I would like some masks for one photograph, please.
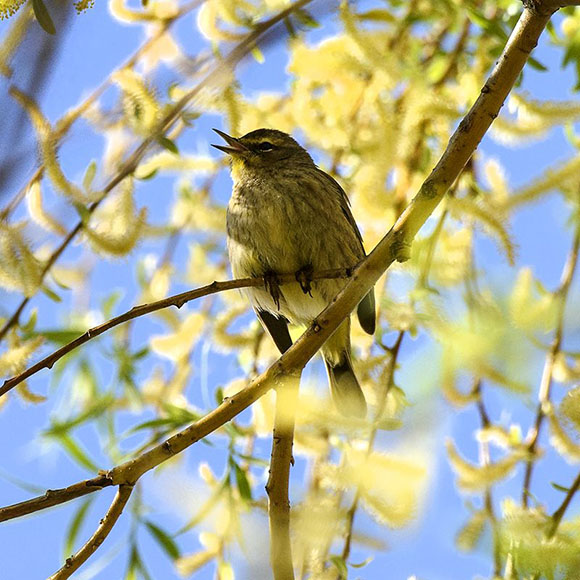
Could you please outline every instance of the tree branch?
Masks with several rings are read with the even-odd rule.
[[[133,490],[133,485],[121,485],[110,507],[95,532],[76,554],[68,558],[62,568],[49,578],[49,580],[64,580],[70,577],[100,546],[109,534],[122,513],[130,497]]]
[[[180,308],[186,303],[202,297],[228,290],[250,287],[256,287],[265,285],[265,280],[262,276],[258,278],[248,278],[223,281],[215,281],[205,286],[194,289],[153,302],[136,306],[124,313],[102,324],[89,329],[80,336],[58,349],[13,378],[5,380],[0,389],[0,396],[5,394],[28,378],[45,368],[50,369],[56,362],[75,349],[113,328],[136,318],[173,306]],[[350,267],[316,272],[309,275],[311,280],[343,278],[348,278],[352,272]],[[297,281],[294,273],[278,275],[278,282],[282,285]]]
[[[113,481],[105,475],[99,475],[97,477],[74,484],[68,487],[55,490],[48,490],[41,496],[12,505],[0,508],[0,522],[7,521],[13,519],[65,503],[72,500],[113,485]]]
[[[580,472],[575,479],[572,485],[569,489],[561,505],[552,515],[552,523],[547,535],[548,539],[554,536],[565,513],[574,496],[578,491],[580,487]]]
[[[296,409],[298,398],[300,374],[295,374],[286,378],[276,390],[276,405],[269,478],[265,488],[269,499],[270,555],[273,572],[275,580],[294,580],[294,573],[291,547],[289,485],[290,475],[290,466],[294,464],[292,453]]]

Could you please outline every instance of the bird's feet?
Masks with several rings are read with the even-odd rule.
[[[312,287],[311,285],[313,269],[312,266],[307,266],[299,270],[295,275],[296,279],[300,285],[302,290],[304,294],[308,294],[312,298],[312,292],[311,294]]]
[[[263,275],[264,284],[266,289],[271,296],[275,304],[278,311],[280,310],[280,302],[281,294],[279,278],[275,272],[269,271]]]

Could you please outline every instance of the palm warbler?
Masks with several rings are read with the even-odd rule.
[[[362,238],[350,209],[347,195],[335,180],[316,166],[307,151],[286,133],[271,129],[257,129],[240,138],[235,138],[214,129],[228,144],[214,146],[232,157],[231,170],[233,189],[227,212],[227,245],[233,273],[235,277],[252,277],[265,276],[274,281],[265,288],[248,288],[247,293],[258,317],[282,353],[292,345],[287,323],[310,324],[346,284],[345,280],[335,279],[308,281],[308,272],[355,266],[365,255]],[[366,401],[352,369],[350,353],[350,318],[347,318],[322,347],[334,403],[343,414],[364,417],[366,413]],[[373,335],[375,328],[375,311],[374,294],[372,289],[357,307],[358,320],[366,332]],[[297,273],[297,283],[277,288],[274,276],[284,273]]]

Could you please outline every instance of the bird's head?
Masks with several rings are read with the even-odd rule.
[[[235,138],[219,130],[214,129],[225,141],[228,145],[211,145],[214,147],[230,155],[232,160],[232,175],[242,171],[250,171],[259,172],[265,170],[275,170],[284,167],[299,167],[304,164],[314,164],[307,151],[303,148],[289,135],[281,131],[263,128],[255,130],[239,138]]]

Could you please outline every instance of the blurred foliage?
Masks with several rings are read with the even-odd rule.
[[[181,146],[204,114],[220,115],[228,131],[237,136],[264,125],[293,133],[345,187],[369,251],[402,212],[442,152],[456,123],[477,97],[522,8],[518,0],[383,1],[341,4],[332,14],[299,8],[289,13],[273,39],[286,47],[288,86],[272,92],[250,92],[226,64],[209,82],[202,82],[213,65],[262,20],[291,5],[285,0],[208,0],[200,5],[151,0],[129,6],[122,0],[110,0],[111,17],[142,30],[148,41],[125,66],[113,71],[98,91],[51,123],[31,96],[12,90],[37,132],[40,170],[7,204],[0,215],[0,288],[31,302],[17,318],[2,304],[0,373],[8,377],[23,371],[32,360],[69,341],[89,327],[120,312],[118,288],[100,296],[91,288],[91,274],[102,276],[109,261],[121,259],[136,281],[124,294],[132,304],[158,300],[175,292],[178,285],[194,286],[226,278],[224,186],[216,179],[225,169],[224,160],[205,155],[206,148]],[[487,531],[491,575],[513,578],[572,578],[579,565],[580,541],[577,517],[555,523],[544,507],[502,496],[499,510],[490,493],[517,469],[541,461],[540,451],[521,435],[525,427],[487,416],[482,392],[493,386],[528,402],[541,380],[530,372],[530,360],[546,356],[548,394],[535,412],[550,425],[551,447],[569,462],[580,462],[580,356],[561,347],[567,288],[545,289],[529,266],[520,263],[511,225],[521,209],[556,193],[567,203],[571,231],[580,228],[580,140],[576,133],[580,107],[577,101],[544,102],[516,88],[490,134],[495,141],[513,146],[543,139],[556,127],[564,128],[572,153],[569,158],[530,171],[530,181],[513,190],[501,160],[475,156],[415,242],[411,261],[390,270],[376,285],[380,321],[374,341],[353,324],[354,363],[376,418],[371,423],[337,416],[325,397],[325,378],[315,377],[303,383],[295,439],[295,457],[305,465],[306,479],[292,482],[295,563],[303,578],[342,578],[359,573],[349,553],[353,544],[378,559],[385,548],[381,527],[403,527],[420,516],[433,476],[432,444],[438,426],[426,425],[420,437],[401,433],[401,449],[388,448],[381,435],[406,425],[408,387],[432,398],[440,391],[453,406],[478,408],[484,425],[474,429],[480,451],[479,462],[464,458],[455,441],[446,446],[461,492],[480,499],[455,539],[459,550],[474,551]],[[68,403],[54,409],[41,435],[90,473],[131,457],[195,421],[278,356],[238,293],[221,293],[175,310],[154,313],[155,331],[144,332],[139,320],[119,327],[91,346],[72,352],[53,369],[50,398],[64,391]],[[220,580],[237,577],[230,557],[236,543],[252,561],[243,531],[251,515],[265,513],[264,483],[269,459],[259,442],[271,437],[274,405],[271,393],[254,404],[251,411],[203,440],[222,459],[222,474],[200,463],[197,502],[180,501],[179,511],[189,516],[182,530],[169,530],[156,520],[156,505],[145,504],[141,493],[132,499],[126,578],[150,577],[136,530],[145,530],[184,578],[212,563]],[[560,50],[562,67],[575,66],[576,90],[580,87],[580,10],[568,9],[549,28],[549,42]],[[85,124],[101,139],[80,173],[60,148],[77,123]],[[476,266],[476,240],[489,238],[514,272],[514,285],[504,284]],[[176,38],[171,26],[194,13],[205,53],[192,55]],[[175,182],[166,217],[147,211],[139,193],[146,185],[168,191],[168,180]],[[80,502],[63,538],[66,554],[80,544],[92,498]],[[17,19],[0,47],[0,73],[10,77],[10,56],[21,41]],[[197,84],[200,90],[164,136],[157,135],[159,124]],[[53,328],[41,326],[35,299],[42,292],[53,300]],[[414,360],[405,356],[405,345],[417,337],[436,347]],[[103,456],[93,458],[79,432],[97,432]],[[358,532],[352,521],[359,510],[377,524],[371,533]],[[52,22],[42,0],[32,2],[38,22],[50,33]],[[398,365],[416,365],[414,386],[398,383]],[[126,176],[124,163],[143,142],[150,148]],[[46,400],[23,384],[13,396],[38,404]],[[9,17],[22,2],[0,2],[0,17]],[[562,401],[550,401],[551,382],[563,385]],[[222,355],[236,362],[223,385]],[[199,547],[189,552],[181,538],[196,533]],[[532,59],[529,65],[549,77],[559,73]],[[203,406],[192,405],[191,390],[203,390]],[[266,46],[251,53],[258,62],[269,58]],[[60,245],[69,248],[69,231],[79,247],[61,255]],[[87,1],[74,3],[79,12],[92,6]],[[578,317],[570,319],[566,331],[577,329]],[[109,192],[103,187],[118,176],[117,186]],[[210,137],[204,132],[195,138],[205,144]],[[170,68],[172,81],[158,71]]]

